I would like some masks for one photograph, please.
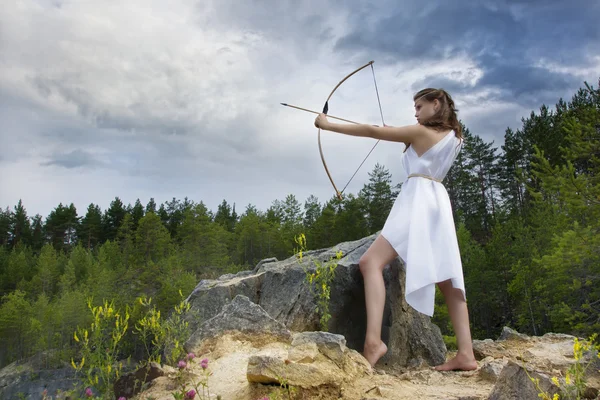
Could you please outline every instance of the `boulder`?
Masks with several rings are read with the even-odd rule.
[[[316,268],[313,261],[324,263],[333,259],[338,250],[344,255],[337,263],[334,280],[331,285],[331,297],[329,308],[331,318],[326,331],[344,336],[349,348],[362,352],[366,327],[366,315],[363,280],[358,265],[360,258],[376,238],[376,234],[359,240],[345,242],[331,248],[305,252],[301,263],[295,256],[280,261],[275,259],[263,260],[252,270],[211,280],[202,280],[186,300],[192,305],[187,317],[193,332],[203,323],[214,317],[238,295],[243,295],[256,304],[291,331],[298,332],[322,330],[319,324],[320,316],[316,310],[316,301],[305,279],[307,271],[314,272]],[[404,299],[405,269],[400,259],[396,259],[384,268],[384,278],[386,289],[386,301],[382,329],[382,336],[388,347],[388,353],[379,361],[381,365],[393,365],[399,367],[423,365],[435,365],[445,362],[446,349],[439,328],[431,322],[430,318],[411,308]]]
[[[343,336],[324,332],[304,332],[294,335],[287,358],[259,355],[251,356],[248,362],[247,377],[248,381],[254,383],[282,385],[286,384],[305,389],[315,388],[323,386],[340,388],[342,384],[362,376],[370,372],[370,366],[366,360],[355,351],[347,348]]]
[[[270,317],[260,306],[252,302],[245,295],[237,295],[231,303],[225,305],[220,313],[204,322],[191,336],[184,345],[186,352],[198,352],[203,341],[233,331],[249,334],[268,334],[272,336],[277,336],[284,340],[292,339],[290,333],[283,324]]]
[[[549,375],[524,368],[524,367],[510,360],[502,371],[488,399],[489,400],[525,400],[538,399],[538,391],[534,383],[531,378],[538,380],[539,388],[552,396],[556,393],[560,393],[558,387],[553,384]]]

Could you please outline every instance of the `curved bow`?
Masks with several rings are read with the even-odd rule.
[[[328,169],[324,156],[321,143],[321,129],[318,127],[318,143],[320,155],[326,172],[339,200],[342,200],[342,194],[343,192],[356,174],[380,140],[378,140],[361,163],[344,187],[341,192],[338,190]],[[349,74],[340,81],[333,89],[325,102],[322,112],[327,115],[329,108],[328,103],[334,93],[340,86],[344,82],[353,75],[365,68],[371,66],[373,74],[379,107],[383,125],[385,125],[377,87],[373,66],[374,61],[370,61]]]

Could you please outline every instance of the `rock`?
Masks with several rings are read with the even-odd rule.
[[[291,339],[290,332],[286,329],[284,325],[270,317],[260,306],[252,302],[245,295],[237,295],[232,302],[223,307],[222,311],[212,318],[204,322],[192,335],[183,346],[187,352],[196,352],[198,348],[205,339],[215,337],[225,332],[236,331],[243,333],[255,333],[259,334],[266,333],[273,336],[278,336],[285,340]]]
[[[534,384],[529,378],[539,379],[539,387],[544,391],[550,394],[551,398],[555,393],[559,393],[559,388],[554,385],[548,375],[538,372],[530,370],[526,370],[521,366],[513,361],[509,361],[502,371],[488,399],[489,400],[525,400],[538,399],[538,392]]]
[[[115,398],[118,398],[122,396],[126,398],[130,398],[141,391],[143,384],[165,375],[165,372],[159,364],[153,362],[148,365],[140,368],[134,372],[129,373],[122,376],[114,383],[114,390]]]
[[[201,281],[187,300],[191,305],[190,311],[198,315],[186,317],[193,332],[203,322],[217,315],[225,305],[238,295],[245,295],[250,301],[259,305],[274,319],[278,321],[291,331],[301,332],[321,330],[314,296],[305,281],[306,271],[315,271],[315,266],[310,260],[325,263],[335,257],[336,251],[341,250],[344,257],[338,261],[334,280],[331,285],[330,318],[327,331],[343,335],[349,348],[362,352],[366,327],[366,316],[363,279],[358,266],[359,259],[376,238],[376,234],[359,240],[341,243],[333,248],[305,252],[302,263],[294,256],[284,260],[268,259],[261,261],[250,275],[246,271],[221,280]],[[384,279],[386,287],[386,299],[382,330],[383,339],[388,346],[388,352],[379,363],[400,367],[426,364],[435,365],[445,362],[446,349],[439,328],[433,324],[430,318],[409,307],[404,298],[405,272],[401,260],[397,259],[384,268]]]
[[[71,367],[57,368],[44,368],[45,360],[49,358],[54,360],[55,356],[53,351],[40,353],[29,358],[11,363],[0,370],[0,399],[16,399],[20,398],[29,399],[38,399],[42,398],[42,391],[47,390],[48,396],[54,397],[58,391],[64,392],[72,389],[74,384],[78,382],[75,370]],[[51,361],[52,367],[56,367],[57,362]]]
[[[346,339],[341,335],[333,334],[325,332],[303,332],[295,335],[293,339],[291,351],[296,353],[298,348],[308,347],[312,349],[316,348],[317,352],[328,358],[339,366],[343,364],[346,349]]]
[[[472,340],[474,354],[476,359],[476,360],[480,361],[488,357],[497,358],[502,358],[506,351],[506,347],[501,343],[494,342],[492,339],[487,339],[483,340]]]
[[[575,338],[575,336],[559,333],[545,333],[541,338],[541,339],[555,341],[573,341]]]
[[[287,384],[305,389],[309,389],[324,386],[339,388],[345,382],[352,380],[369,372],[370,367],[367,361],[355,351],[347,348],[343,336],[324,332],[305,332],[295,334],[286,359],[271,356],[261,355],[251,356],[248,361],[247,376],[248,381],[252,383],[273,384]]]
[[[479,376],[483,379],[493,382],[497,381],[503,369],[509,361],[507,360],[498,360],[492,359],[483,363],[479,371]]]
[[[596,399],[599,397],[600,391],[598,388],[590,387],[586,387],[583,394],[583,398],[586,399]]]
[[[531,339],[526,335],[522,334],[518,332],[517,331],[505,326],[502,331],[500,336],[498,340],[502,341],[503,340],[515,340],[528,341]]]
[[[270,258],[264,259],[259,262],[256,266],[252,272],[255,273],[261,271],[262,266],[267,264],[274,263],[278,262],[278,259],[274,257],[272,257]]]

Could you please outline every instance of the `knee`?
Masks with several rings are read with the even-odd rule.
[[[364,254],[359,260],[359,268],[362,274],[364,275],[364,274],[372,271],[377,269],[377,266],[375,260],[371,257],[366,254]]]

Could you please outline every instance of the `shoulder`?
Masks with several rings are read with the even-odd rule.
[[[413,125],[409,125],[396,127],[396,126],[373,127],[371,136],[376,139],[398,142],[411,143],[416,139],[424,135],[430,134],[431,128],[418,124]]]

